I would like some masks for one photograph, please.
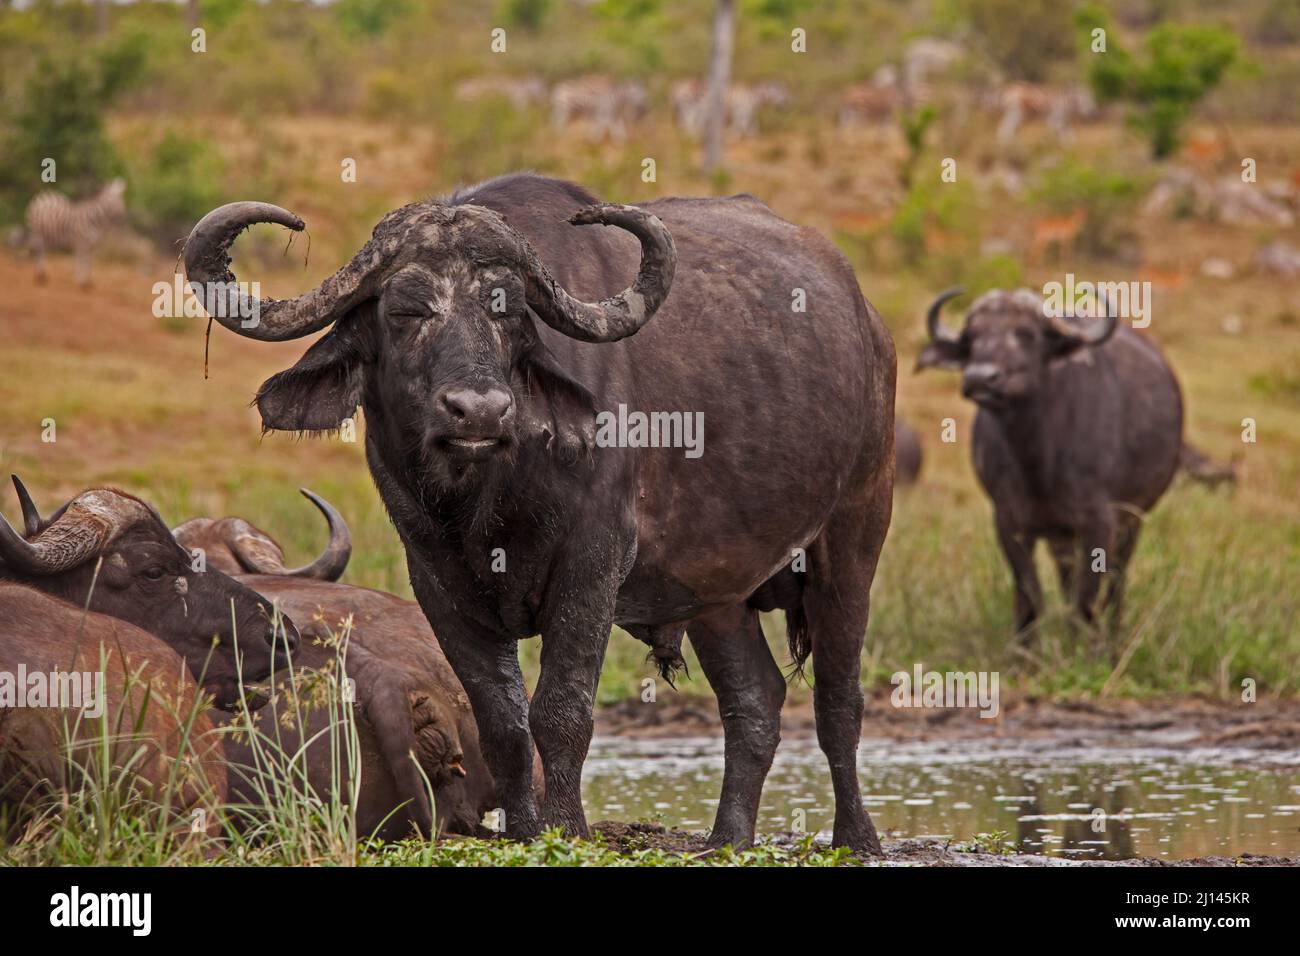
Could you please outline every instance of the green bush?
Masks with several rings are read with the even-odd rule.
[[[551,4],[550,0],[504,0],[500,15],[508,26],[516,26],[530,32],[536,32],[542,25],[549,11]]]
[[[134,223],[140,231],[165,249],[170,249],[174,241],[185,236],[196,221],[222,201],[221,178],[224,170],[221,159],[209,143],[169,131],[153,148],[139,168],[132,170],[132,188],[128,195],[130,211]]]
[[[1075,161],[1069,161],[1047,168],[1026,196],[1031,203],[1040,204],[1055,213],[1067,213],[1079,209],[1084,210],[1085,222],[1078,239],[1081,250],[1096,256],[1110,256],[1121,250],[1131,237],[1131,210],[1143,190],[1143,183],[1132,177],[1116,171],[1095,168]]]
[[[406,14],[409,8],[407,0],[338,0],[335,6],[335,14],[342,29],[350,35],[364,37],[379,37],[387,33],[393,22]]]
[[[0,220],[19,221],[30,197],[45,188],[54,188],[76,199],[90,194],[122,171],[122,164],[106,134],[104,114],[113,101],[139,81],[147,57],[143,38],[137,34],[128,34],[118,41],[97,46],[81,58],[46,56],[29,72],[0,139]],[[42,180],[43,164],[48,158],[54,160],[56,180],[50,184]]]
[[[1015,289],[1024,284],[1023,270],[1019,259],[1010,254],[1000,253],[977,259],[964,270],[960,284],[966,290],[972,299],[982,293],[992,289]]]
[[[1116,43],[1111,33],[1106,53],[1094,56],[1088,79],[1099,101],[1125,101],[1131,105],[1130,122],[1149,137],[1154,158],[1165,158],[1175,153],[1181,144],[1182,129],[1197,105],[1220,82],[1228,68],[1238,59],[1239,39],[1224,27],[1197,25],[1178,25],[1163,23],[1151,30],[1144,39],[1144,56],[1139,60]],[[1081,30],[1089,31],[1105,23],[1093,8],[1077,19]]]
[[[889,225],[889,232],[902,263],[914,268],[925,262],[939,273],[949,273],[953,264],[949,259],[954,256],[959,259],[971,242],[963,239],[962,250],[951,248],[936,250],[930,248],[939,237],[962,235],[973,238],[974,201],[972,191],[962,183],[943,183],[927,177],[914,182],[895,211]]]

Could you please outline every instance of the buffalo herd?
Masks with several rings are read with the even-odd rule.
[[[720,705],[726,763],[711,845],[752,844],[762,787],[777,747],[786,679],[761,632],[759,612],[783,611],[795,671],[811,662],[817,738],[829,764],[835,799],[833,843],[878,855],[881,843],[860,798],[856,755],[863,711],[860,665],[872,580],[891,519],[894,487],[917,482],[923,457],[919,433],[894,417],[896,350],[844,257],[818,233],[786,223],[755,197],[656,200],[639,207],[606,204],[576,184],[518,173],[389,212],[354,257],[315,289],[290,300],[257,299],[230,271],[230,245],[247,226],[264,221],[302,230],[300,218],[267,202],[235,202],[212,211],[194,227],[183,253],[190,285],[219,323],[242,336],[277,342],[326,330],[293,366],[266,380],[255,397],[265,429],[328,433],[364,409],[366,462],[404,549],[416,602],[340,582],[352,551],[345,520],[326,501],[304,490],[328,521],[329,543],[317,560],[291,569],[273,537],[242,518],[194,518],[170,530],[153,506],[120,490],[93,487],[45,518],[16,477],[24,529],[0,520],[0,671],[81,664],[106,675],[108,719],[148,711],[130,727],[143,786],[177,778],[166,755],[183,729],[199,742],[183,765],[184,810],[203,802],[238,808],[237,826],[254,827],[269,792],[250,719],[301,759],[305,782],[321,794],[339,786],[355,804],[358,833],[392,837],[483,833],[486,818],[508,837],[526,840],[549,826],[587,834],[580,785],[605,647],[616,624],[645,644],[666,678],[679,668],[686,633]],[[962,395],[978,405],[970,447],[1015,584],[1014,631],[1027,641],[1043,608],[1032,548],[1047,540],[1072,611],[1096,633],[1099,610],[1116,619],[1142,521],[1181,467],[1207,462],[1183,444],[1181,389],[1153,340],[1123,325],[1107,306],[1089,320],[1053,319],[1029,290],[987,292],[974,300],[959,330],[940,320],[951,289],[932,304],[917,367],[960,370]],[[0,709],[0,807],[15,807],[67,782],[55,732],[71,711]],[[673,414],[699,414],[703,456],[630,432],[611,443],[597,422],[628,408],[661,418],[669,440]],[[301,713],[291,685],[295,673],[333,673],[346,693]],[[359,763],[341,770],[330,732],[352,705]],[[516,644],[541,634],[540,677],[531,695],[525,687]]]

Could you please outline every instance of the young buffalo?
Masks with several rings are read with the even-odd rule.
[[[295,626],[286,618],[277,625],[271,603],[218,570],[194,571],[189,554],[179,546],[155,509],[136,497],[114,489],[96,488],[79,494],[47,520],[42,520],[17,477],[13,478],[23,506],[25,533],[21,535],[0,515],[0,579],[22,583],[83,608],[127,621],[154,635],[183,657],[194,675],[224,709],[235,706],[241,697],[240,680],[256,682],[270,675],[274,655],[292,651],[299,639]]]
[[[1043,300],[1030,290],[990,291],[973,302],[960,334],[943,329],[939,319],[942,305],[962,290],[941,293],[928,310],[927,326],[931,340],[921,352],[916,368],[946,368],[962,371],[962,395],[978,404],[971,451],[978,476],[993,504],[998,539],[1015,578],[1015,624],[1024,638],[1042,611],[1042,595],[1033,560],[1034,543],[1045,537],[1052,550],[1063,589],[1079,616],[1090,623],[1103,581],[1109,582],[1103,600],[1114,625],[1119,621],[1125,576],[1146,514],[1168,488],[1179,465],[1183,412],[1179,384],[1154,342],[1119,324],[1110,311],[1084,325],[1046,316]]]
[[[47,794],[79,786],[82,773],[97,774],[105,740],[114,773],[131,772],[132,783],[156,801],[168,793],[179,816],[186,817],[192,808],[209,807],[226,799],[226,771],[211,723],[197,704],[198,689],[181,658],[162,642],[127,622],[81,609],[24,585],[0,581],[0,792],[0,809],[12,825],[23,810]],[[216,815],[209,815],[209,832],[216,833]],[[73,675],[91,675],[88,680],[73,680]],[[39,685],[40,699],[31,699]]]

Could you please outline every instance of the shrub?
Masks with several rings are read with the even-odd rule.
[[[1112,256],[1123,248],[1132,235],[1130,223],[1133,204],[1141,193],[1143,184],[1134,178],[1118,172],[1096,168],[1074,161],[1069,161],[1047,168],[1027,196],[1030,202],[1041,204],[1053,212],[1064,213],[1082,209],[1086,215],[1079,239],[1080,247],[1086,252],[1099,256]]]
[[[1226,71],[1238,58],[1239,42],[1236,36],[1224,28],[1201,25],[1183,26],[1165,23],[1153,28],[1144,39],[1144,57],[1136,59],[1111,39],[1106,53],[1094,56],[1088,79],[1099,101],[1125,101],[1131,104],[1130,122],[1148,136],[1154,158],[1165,158],[1176,152],[1181,143],[1182,129],[1197,104],[1218,85]],[[1089,31],[1105,21],[1094,9],[1077,18],[1080,28]]]
[[[350,35],[364,37],[379,37],[387,33],[393,22],[406,14],[408,10],[408,3],[404,0],[339,0],[335,6],[335,14],[342,30]]]
[[[91,56],[80,58],[44,58],[30,73],[0,147],[0,219],[19,220],[29,198],[50,185],[75,199],[97,191],[105,182],[122,172],[122,164],[107,136],[103,116],[109,105],[140,78],[145,60],[145,46],[141,37],[133,34],[96,49]],[[53,184],[41,181],[44,160],[54,159],[57,179]]]
[[[128,197],[132,218],[139,230],[164,248],[170,248],[175,239],[184,237],[196,221],[222,201],[221,177],[224,169],[220,157],[207,142],[168,132],[153,148],[144,163],[132,176],[133,185]]]
[[[507,25],[519,27],[530,32],[537,32],[544,22],[550,7],[550,0],[504,0],[501,9],[501,16]]]

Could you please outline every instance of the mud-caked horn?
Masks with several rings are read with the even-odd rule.
[[[650,320],[669,294],[675,273],[676,251],[672,236],[658,217],[636,207],[616,204],[598,204],[581,209],[566,221],[575,225],[613,225],[631,233],[640,240],[641,258],[637,274],[631,286],[614,296],[595,303],[583,302],[570,295],[554,278],[532,248],[525,243],[527,290],[527,302],[547,324],[570,337],[586,342],[601,343],[614,342],[634,334]]]
[[[328,326],[373,293],[374,277],[386,257],[379,240],[372,239],[342,268],[314,289],[293,299],[278,300],[252,295],[230,270],[230,248],[240,233],[255,223],[277,223],[297,232],[306,228],[302,219],[281,207],[265,202],[241,201],[223,205],[204,216],[192,230],[184,246],[185,271],[191,288],[215,321],[239,335],[265,341],[296,339]]]

